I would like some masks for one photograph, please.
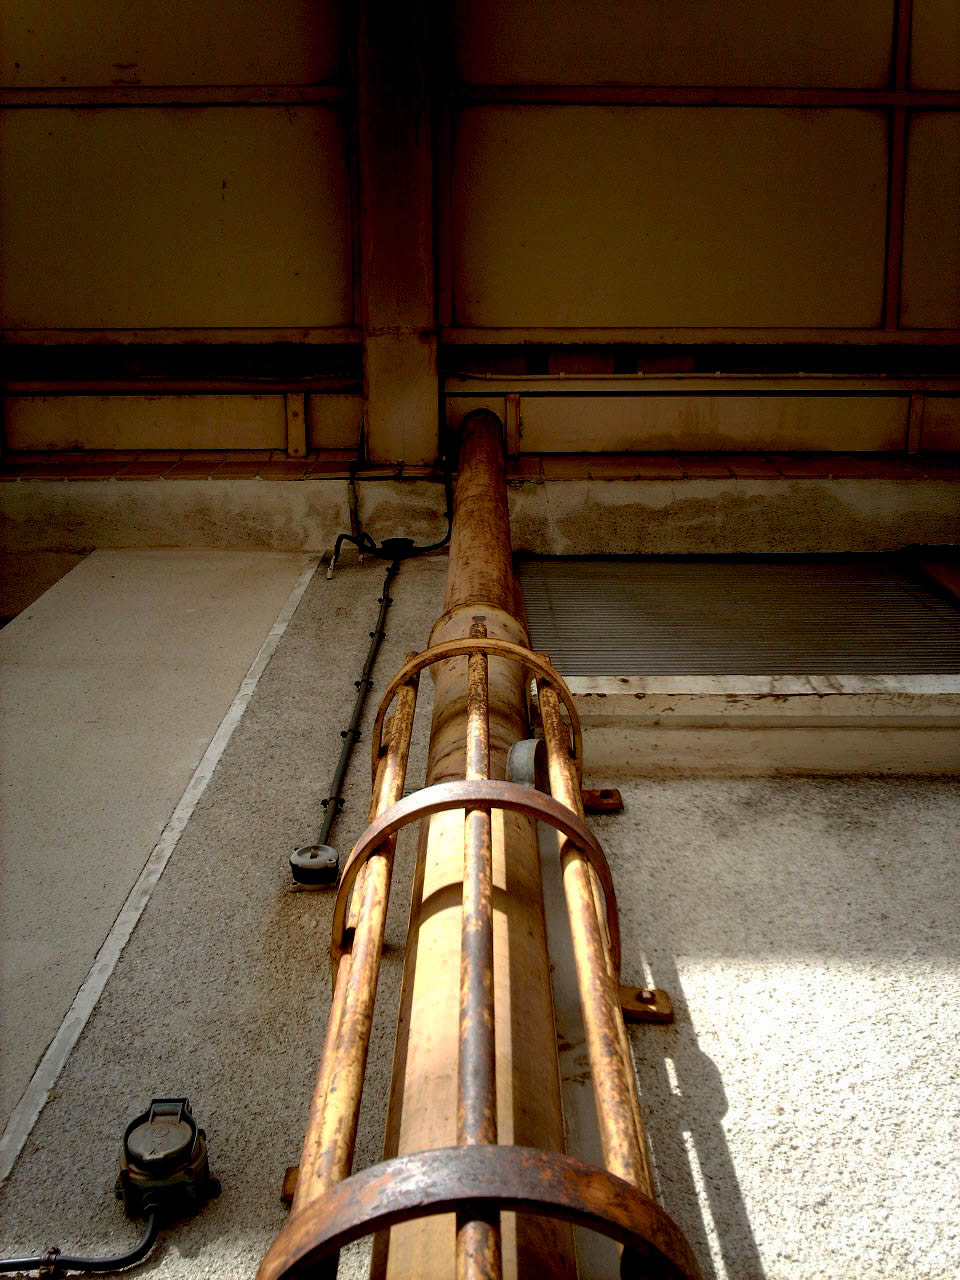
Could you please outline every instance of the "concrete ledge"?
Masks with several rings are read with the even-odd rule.
[[[93,548],[153,546],[322,551],[330,550],[337,533],[350,528],[345,479],[319,479],[299,483],[241,478],[225,479],[102,480],[73,482],[33,480],[0,486],[0,513],[5,551],[23,552],[40,550],[80,553]],[[443,490],[438,484],[425,481],[379,480],[359,483],[359,505],[362,522],[375,538],[397,535],[409,536],[420,542],[437,540],[445,531]]]
[[[960,543],[960,479],[728,477],[711,478],[512,482],[509,494],[514,550],[541,554],[640,553],[801,553],[890,550],[913,544]],[[198,475],[190,478],[110,479],[25,479],[0,485],[0,513],[6,550],[82,552],[94,547],[191,546],[323,551],[348,524],[346,478],[279,479]],[[430,542],[442,536],[444,499],[436,481],[359,476],[360,515],[374,538],[402,534]]]
[[[780,553],[855,552],[890,550],[917,543],[935,544],[960,542],[960,482],[951,479],[815,478],[794,479],[772,478],[673,479],[632,481],[571,480],[512,483],[510,497],[512,539],[515,550],[543,554],[593,554]]]
[[[583,727],[585,767],[590,773],[629,776],[755,776],[864,774],[869,775],[960,774],[960,675],[813,675],[807,676],[643,677],[572,678],[568,682],[577,702]]]

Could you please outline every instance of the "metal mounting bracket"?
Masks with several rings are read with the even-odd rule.
[[[675,1018],[672,1002],[668,993],[658,988],[622,986],[619,987],[620,1003],[624,1019],[627,1023],[636,1023],[643,1022],[665,1024],[674,1022]]]

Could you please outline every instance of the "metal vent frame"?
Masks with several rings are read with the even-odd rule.
[[[890,674],[960,674],[960,603],[907,556],[878,554],[821,556],[786,555],[605,557],[524,557],[517,564],[533,647],[550,653],[564,676]]]

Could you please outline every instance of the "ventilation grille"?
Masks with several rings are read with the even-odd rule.
[[[647,559],[528,559],[518,565],[533,648],[549,653],[561,674],[575,676],[683,674],[779,674],[960,673],[960,610],[950,597],[901,562],[880,556],[866,559],[823,558]]]

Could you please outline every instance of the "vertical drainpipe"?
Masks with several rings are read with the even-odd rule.
[[[461,945],[461,901],[464,872],[464,810],[437,814],[422,823],[405,960],[384,1158],[458,1143],[458,1039]],[[494,810],[491,827],[493,861],[495,1037],[498,1142],[563,1151],[564,1138],[557,1052],[544,921],[536,824],[521,814]],[[492,413],[477,410],[463,423],[444,609],[431,634],[430,646],[469,635],[478,618],[489,636],[529,647],[520,593],[513,570],[500,421]],[[456,1274],[456,1231],[449,1215],[404,1223],[377,1238],[371,1273],[377,1280],[411,1280]],[[435,665],[435,697],[426,785],[464,778],[466,770],[468,659],[456,657]],[[575,1278],[573,1231],[557,1220],[503,1213],[501,1225],[504,1276]],[[489,662],[489,777],[503,780],[508,748],[529,735],[526,687],[519,665],[491,655]]]

